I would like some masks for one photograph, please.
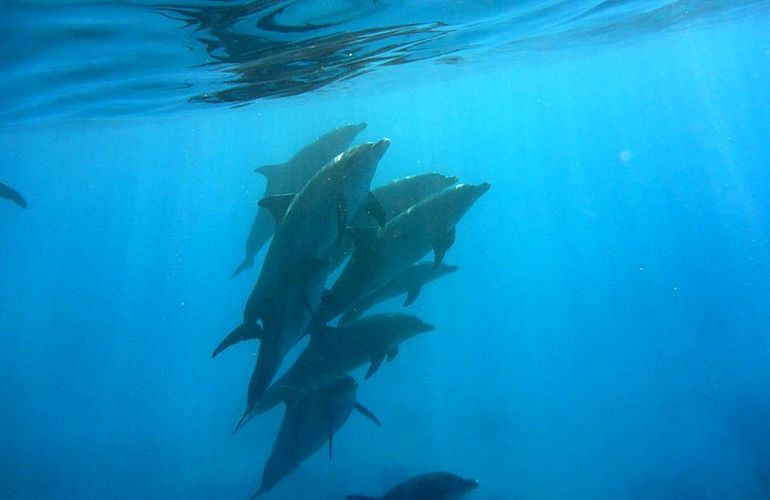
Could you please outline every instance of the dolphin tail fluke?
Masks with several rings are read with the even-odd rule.
[[[215,349],[212,354],[212,358],[214,358],[221,352],[227,348],[244,340],[257,339],[261,338],[261,327],[255,323],[244,323],[235,328]]]
[[[251,258],[247,258],[243,260],[243,261],[235,270],[231,275],[230,278],[232,279],[233,278],[242,272],[252,267],[254,263],[254,259],[252,256]]]

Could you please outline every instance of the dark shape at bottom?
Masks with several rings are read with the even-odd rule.
[[[396,486],[381,497],[374,497],[358,495],[348,495],[346,500],[452,500],[461,498],[479,487],[479,481],[475,479],[464,479],[452,473],[440,472],[433,472],[414,477]]]

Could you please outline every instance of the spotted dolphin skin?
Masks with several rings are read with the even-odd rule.
[[[328,162],[348,148],[354,139],[367,126],[366,122],[341,126],[322,135],[299,151],[288,161],[282,164],[266,165],[258,167],[255,171],[265,176],[267,182],[264,197],[268,197],[279,194],[299,192],[309,179]],[[259,207],[251,227],[245,248],[245,256],[243,261],[233,273],[232,277],[253,266],[255,257],[263,246],[274,233],[275,225],[274,219],[266,208]]]
[[[22,195],[17,191],[6,184],[0,183],[0,198],[4,198],[13,202],[22,208],[26,209],[28,205],[26,201]]]
[[[382,497],[374,497],[359,495],[348,495],[346,500],[452,500],[462,498],[479,487],[479,481],[475,479],[465,479],[455,474],[443,472],[435,472],[417,476],[406,481],[393,488]]]
[[[454,242],[456,225],[476,201],[490,189],[490,184],[484,183],[479,185],[461,184],[449,188],[418,203],[389,221],[383,228],[354,228],[355,250],[339,277],[329,292],[324,295],[315,319],[320,323],[328,322],[357,302],[362,297],[393,279],[433,250],[435,267],[440,267],[446,252]]]
[[[252,499],[270,490],[279,482],[298,468],[302,462],[314,454],[328,442],[330,458],[332,453],[334,435],[348,419],[353,410],[357,410],[376,424],[381,425],[376,416],[356,401],[356,396],[358,385],[352,377],[345,375],[303,389],[297,392],[293,398],[287,402],[284,417],[270,455],[264,468],[260,487]]]
[[[400,344],[420,334],[432,331],[435,327],[410,314],[388,313],[369,316],[360,319],[342,327],[315,327],[321,331],[311,337],[309,345],[286,372],[274,382],[256,404],[250,416],[258,415],[278,405],[297,390],[322,380],[341,375],[370,363],[366,378],[374,374],[385,359],[392,361],[398,353]]]
[[[407,296],[404,302],[405,307],[411,305],[418,297],[423,286],[442,277],[459,270],[459,266],[454,266],[443,263],[436,267],[433,262],[423,261],[409,267],[395,278],[381,287],[361,298],[346,311],[340,319],[340,324],[345,324],[358,318],[369,309],[378,303],[406,294]]]
[[[261,338],[257,362],[249,386],[245,417],[267,388],[286,355],[304,335],[313,317],[313,309],[319,302],[326,278],[331,270],[330,261],[345,232],[345,228],[361,207],[377,204],[370,192],[370,183],[380,160],[389,147],[390,140],[384,139],[377,142],[359,145],[338,156],[312,177],[297,195],[279,195],[261,201],[262,205],[270,209],[280,221],[267,254],[258,280],[245,306],[242,324],[230,333],[214,351],[214,355],[230,345],[249,338]]]

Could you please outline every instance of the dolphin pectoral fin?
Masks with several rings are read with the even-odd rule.
[[[365,379],[369,379],[379,368],[386,357],[386,353],[379,353],[372,357],[370,367],[365,375]]]
[[[254,172],[258,173],[264,176],[269,180],[279,172],[282,170],[285,164],[269,164],[263,165],[255,168]]]
[[[348,231],[354,241],[356,248],[368,252],[374,250],[376,247],[376,239],[379,233],[379,228],[371,226],[363,226],[359,227],[349,227]]]
[[[345,235],[345,230],[347,222],[347,202],[344,197],[340,197],[338,201],[337,208],[337,224],[338,232],[336,242],[337,246],[341,243]]]
[[[261,337],[262,331],[261,327],[255,323],[248,324],[244,323],[235,328],[232,332],[225,337],[215,349],[212,354],[212,358],[214,358],[225,349],[233,345],[245,340],[259,339]]]
[[[434,268],[438,268],[441,264],[446,253],[455,241],[456,231],[454,225],[452,228],[434,242]]]
[[[253,413],[247,408],[238,422],[232,432],[233,435],[237,433],[252,417]]]
[[[252,267],[254,263],[254,259],[252,258],[247,258],[243,260],[243,261],[230,276],[231,279],[247,269],[251,268]]]
[[[381,422],[374,413],[359,403],[356,403],[354,407],[359,413],[368,418],[378,426],[382,426]]]
[[[387,361],[389,362],[393,361],[398,354],[399,352],[399,346],[395,345],[388,350],[387,355]]]
[[[418,297],[421,291],[421,287],[417,286],[409,290],[406,298],[403,304],[403,307],[406,307],[412,304]]]
[[[364,206],[364,208],[369,215],[375,219],[380,227],[384,227],[387,222],[387,216],[385,211],[383,207],[380,202],[372,192],[369,192],[367,201]]]
[[[282,194],[265,197],[258,202],[259,206],[268,210],[274,217],[276,225],[281,223],[291,203],[296,195],[294,194]]]

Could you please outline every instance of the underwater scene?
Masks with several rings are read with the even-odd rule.
[[[770,0],[2,0],[0,39],[0,499],[310,499],[314,500],[769,499],[770,484]]]

